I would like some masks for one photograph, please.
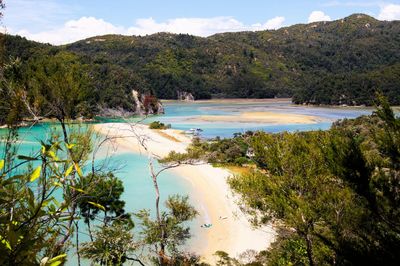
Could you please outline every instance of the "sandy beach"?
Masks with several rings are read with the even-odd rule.
[[[293,114],[270,112],[244,112],[237,115],[205,115],[193,118],[188,119],[188,121],[195,122],[225,122],[248,123],[266,123],[274,125],[275,124],[312,124],[317,123],[322,121],[322,119],[316,116],[306,115]]]
[[[231,256],[235,256],[249,249],[258,250],[266,249],[273,240],[275,236],[275,230],[271,227],[266,227],[259,229],[253,229],[251,225],[235,203],[235,198],[232,194],[225,180],[232,174],[229,171],[221,168],[215,168],[208,164],[202,164],[200,165],[185,165],[172,169],[175,173],[188,181],[193,187],[196,192],[195,196],[202,204],[203,208],[199,211],[201,219],[208,223],[212,223],[212,227],[203,230],[207,230],[206,238],[207,242],[204,246],[191,250],[201,255],[204,260],[211,263],[215,263],[215,258],[213,255],[215,251],[222,250],[229,253]],[[93,126],[95,130],[103,135],[114,137],[119,149],[159,157],[165,156],[171,151],[184,152],[191,141],[190,138],[184,135],[180,131],[171,129],[163,130],[162,131],[149,129],[148,126],[138,124],[133,127],[127,124],[121,123],[109,123],[105,124],[97,124]],[[146,150],[141,146],[137,138],[145,140],[146,146]]]

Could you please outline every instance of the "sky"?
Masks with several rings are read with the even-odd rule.
[[[186,33],[204,37],[223,32],[248,31],[275,29],[299,23],[306,23],[339,19],[355,13],[364,13],[381,20],[400,20],[400,0],[380,1],[341,0],[337,1],[329,0],[312,1],[298,0],[287,1],[251,0],[162,0],[73,0],[4,0],[6,5],[1,23],[1,30],[11,34],[20,35],[32,40],[59,45],[68,43],[94,36],[108,34],[138,35],[142,36],[159,32]]]

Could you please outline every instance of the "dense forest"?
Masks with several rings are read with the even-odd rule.
[[[323,104],[371,105],[375,91],[380,91],[387,96],[391,104],[400,104],[399,82],[400,72],[400,21],[379,21],[367,15],[357,14],[331,22],[317,22],[309,24],[301,24],[275,30],[218,34],[205,38],[181,34],[160,33],[142,37],[113,35],[95,37],[62,46],[54,46],[32,42],[17,36],[5,36],[6,57],[21,58],[21,79],[30,79],[43,69],[49,60],[66,60],[67,65],[72,64],[84,79],[87,89],[85,110],[89,110],[93,113],[98,112],[99,107],[120,108],[131,111],[135,109],[131,93],[132,89],[164,99],[176,99],[178,91],[190,92],[197,99],[206,99],[212,97],[234,98],[246,98],[293,97],[294,103]],[[24,84],[28,91],[33,85]]]

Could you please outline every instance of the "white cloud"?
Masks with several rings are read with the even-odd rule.
[[[164,22],[158,23],[152,18],[144,19],[140,19],[136,21],[136,25],[127,29],[129,33],[135,35],[141,35],[150,34],[158,32],[185,33],[187,33],[199,36],[208,36],[218,32],[237,31],[244,30],[247,28],[242,23],[230,17],[216,17],[212,18],[181,18],[171,19]]]
[[[330,17],[323,12],[321,11],[314,11],[309,15],[308,22],[309,23],[321,21],[330,21],[331,19]]]
[[[383,5],[380,10],[378,17],[379,20],[385,20],[389,21],[394,20],[400,20],[400,5],[392,4],[386,4],[388,5]]]
[[[42,42],[48,42],[54,44],[64,44],[69,43],[86,38],[98,35],[112,34],[135,35],[143,35],[152,34],[158,32],[185,33],[200,36],[209,36],[216,33],[242,31],[251,31],[271,29],[276,29],[282,27],[285,17],[276,17],[269,20],[264,23],[259,23],[247,25],[231,17],[197,18],[181,18],[171,19],[164,22],[158,22],[151,18],[138,19],[132,27],[123,27],[114,25],[102,19],[98,19],[94,17],[83,17],[79,19],[67,21],[63,26],[50,30],[33,33],[27,30],[21,30],[13,33],[27,37],[29,39]]]
[[[262,24],[254,24],[251,26],[255,29],[252,30],[259,30],[272,29],[276,29],[281,28],[285,20],[285,18],[281,16],[279,16],[274,18],[273,18],[267,21],[266,23]]]
[[[43,31],[38,33],[32,33],[26,30],[21,30],[15,33],[15,34],[27,37],[29,39],[41,42],[46,42],[54,44],[63,44],[68,43],[82,39],[92,36],[101,35],[112,33],[119,34],[124,34],[124,29],[120,27],[117,27],[101,19],[97,19],[93,17],[83,17],[77,20],[71,20],[67,22],[60,28],[47,31]]]

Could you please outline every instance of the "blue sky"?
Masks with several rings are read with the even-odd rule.
[[[354,13],[365,13],[382,20],[400,20],[400,0],[386,1],[367,1],[352,0],[335,1],[331,0],[309,1],[300,0],[294,1],[240,0],[203,0],[199,1],[167,0],[162,1],[148,0],[105,0],[5,0],[6,6],[5,15],[2,23],[7,32],[21,35],[34,40],[56,44],[62,44],[93,36],[112,33],[130,35],[144,35],[162,31],[178,33],[187,33],[202,36],[207,36],[220,32],[248,30],[257,30],[274,29],[295,24],[338,19]]]

